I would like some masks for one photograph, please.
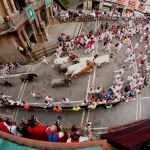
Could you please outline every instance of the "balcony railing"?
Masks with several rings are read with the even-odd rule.
[[[11,28],[7,22],[2,23],[0,26],[0,35],[6,32],[6,31],[14,31],[15,30],[28,19],[26,13],[26,9],[25,7],[23,11],[22,11],[16,16],[11,20],[13,20],[13,24],[14,28],[11,30]],[[45,3],[45,1],[43,0],[37,0],[37,1],[32,3],[33,5],[33,9],[36,10],[42,7]]]

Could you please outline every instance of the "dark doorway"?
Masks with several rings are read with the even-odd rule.
[[[35,43],[36,43],[36,42],[33,31],[32,27],[30,23],[28,23],[25,25],[25,29],[26,33],[28,36],[30,40],[30,42]]]
[[[21,11],[25,8],[23,7],[26,7],[26,0],[15,0],[14,2],[17,10],[20,11]]]
[[[32,34],[29,39],[30,39],[30,42],[35,43],[36,43],[35,37],[34,34]]]
[[[92,9],[96,10],[100,10],[99,9],[100,2],[98,1],[93,1],[92,4]]]
[[[41,20],[45,22],[46,23],[47,23],[46,10],[44,9],[43,8],[40,12]]]
[[[33,32],[32,27],[30,23],[27,23],[25,26],[25,30],[28,36],[29,38]]]
[[[123,12],[123,8],[118,8],[118,12],[122,13]]]

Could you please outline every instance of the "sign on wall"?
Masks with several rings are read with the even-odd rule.
[[[27,6],[26,11],[26,15],[28,16],[29,22],[32,22],[35,18],[36,15],[34,10],[32,4],[31,4]]]

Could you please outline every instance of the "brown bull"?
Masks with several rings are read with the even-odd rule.
[[[96,64],[92,62],[91,63],[88,59],[87,64],[87,65],[83,68],[80,70],[81,71],[75,74],[71,74],[73,75],[70,77],[75,77],[81,74],[89,71],[95,66],[96,66]]]

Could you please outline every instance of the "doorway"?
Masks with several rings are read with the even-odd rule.
[[[92,4],[92,9],[96,10],[100,10],[99,9],[100,2],[98,1],[93,1]]]
[[[20,12],[26,7],[26,0],[15,0],[15,2],[14,2],[17,10]]]

